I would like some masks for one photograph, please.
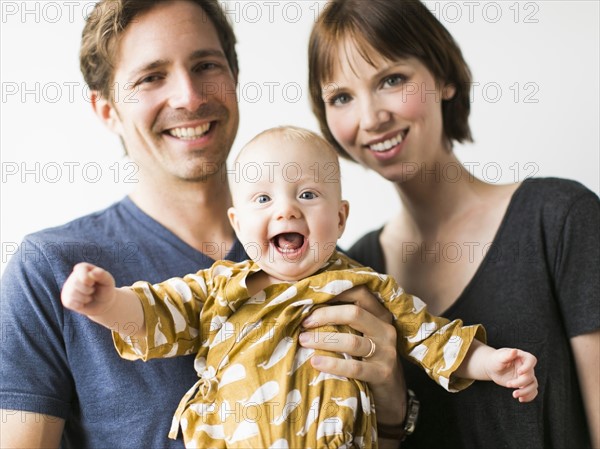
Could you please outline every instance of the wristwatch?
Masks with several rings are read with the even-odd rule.
[[[418,418],[420,403],[416,397],[415,393],[409,389],[407,391],[407,406],[405,420],[402,425],[395,425],[377,424],[377,431],[378,437],[403,441],[405,438],[413,433],[416,427],[416,423]]]
[[[414,432],[419,413],[420,403],[416,397],[415,393],[409,389],[407,391],[408,394],[407,411],[403,429],[405,433],[404,434],[403,440]]]

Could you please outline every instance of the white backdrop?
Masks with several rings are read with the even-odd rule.
[[[479,176],[490,182],[511,182],[530,176],[558,176],[577,180],[599,193],[599,3],[595,1],[430,1],[425,4],[446,25],[461,46],[475,77],[471,124],[476,143],[457,148],[458,155]],[[1,116],[0,145],[2,172],[0,207],[2,254],[1,269],[27,233],[63,222],[104,207],[124,197],[135,182],[118,140],[93,115],[78,65],[79,40],[84,21],[94,1],[6,1],[1,2]],[[241,70],[239,93],[241,124],[232,155],[255,133],[270,126],[293,124],[318,130],[308,104],[306,50],[309,31],[324,2],[305,0],[301,1],[261,1],[221,2],[228,12],[237,34]],[[344,195],[352,204],[348,228],[340,244],[345,248],[366,231],[381,225],[397,211],[398,203],[392,186],[352,163],[343,163]]]

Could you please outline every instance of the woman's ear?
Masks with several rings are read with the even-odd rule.
[[[456,87],[452,84],[447,84],[443,87],[442,94],[442,99],[445,100],[449,100],[453,98],[456,93]]]

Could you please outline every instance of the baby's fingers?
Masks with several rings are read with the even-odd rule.
[[[537,358],[529,352],[518,350],[517,351],[516,357],[520,359],[521,364],[518,370],[518,374],[520,374],[533,369],[537,363]]]
[[[75,266],[72,273],[67,279],[63,287],[61,294],[61,300],[64,306],[70,309],[76,310],[80,310],[84,305],[89,303],[92,299],[92,295],[94,294],[96,281],[90,276],[90,272],[97,268],[91,264],[81,263]]]
[[[107,271],[97,266],[93,266],[93,268],[89,271],[87,276],[92,282],[108,286],[114,287],[115,284],[113,276]]]
[[[521,388],[529,385],[534,382],[537,384],[537,382],[534,371],[533,369],[522,372],[520,369],[517,377],[511,380],[506,383],[506,387],[511,388]]]
[[[537,396],[538,392],[538,384],[535,378],[534,381],[528,385],[518,389],[513,392],[513,397],[518,400],[522,403],[531,401]]]

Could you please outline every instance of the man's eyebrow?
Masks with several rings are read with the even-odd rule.
[[[225,56],[224,52],[220,49],[202,49],[194,51],[191,55],[189,59],[200,59],[208,57],[212,57],[225,58]]]
[[[135,78],[139,74],[149,71],[151,71],[169,64],[171,61],[167,59],[157,59],[138,68],[132,70],[129,74],[129,79]],[[223,51],[219,49],[201,49],[195,51],[190,55],[189,59],[194,60],[201,59],[209,57],[216,57],[225,59],[225,55]]]
[[[168,64],[170,60],[161,59],[153,61],[142,66],[138,68],[136,68],[129,72],[128,79],[131,79],[142,73],[154,70],[160,67],[162,67]]]

